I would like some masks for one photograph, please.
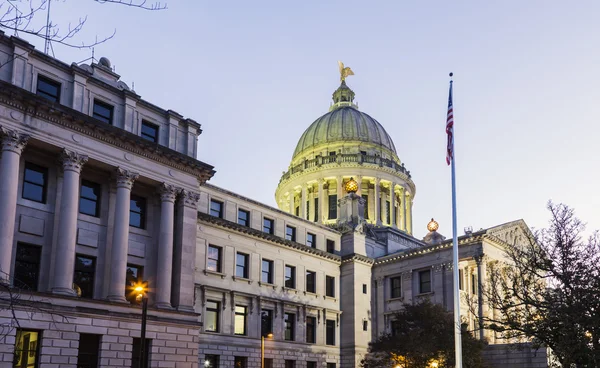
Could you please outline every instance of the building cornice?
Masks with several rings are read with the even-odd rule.
[[[342,256],[342,263],[362,263],[371,266],[374,264],[375,260],[369,257],[355,253],[354,253]]]

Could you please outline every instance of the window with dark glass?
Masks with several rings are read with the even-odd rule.
[[[135,265],[128,264],[126,271],[126,299],[131,303],[139,303],[136,299],[137,294],[133,293],[133,288],[135,285],[143,282],[143,267]]]
[[[367,284],[363,284],[363,294],[367,294]]]
[[[335,345],[335,320],[326,320],[326,345]]]
[[[331,219],[336,219],[337,217],[337,195],[329,195],[328,200],[329,200],[328,205],[328,218]]]
[[[316,272],[312,271],[306,271],[306,290],[307,292],[316,293]]]
[[[204,331],[209,332],[219,332],[220,310],[220,302],[216,301],[207,300],[206,305],[206,310],[204,318]]]
[[[16,329],[15,346],[13,360],[13,367],[23,368],[30,367],[39,367],[39,352],[41,344],[41,332],[39,331],[20,329]]]
[[[305,206],[306,204],[306,220],[309,220],[310,216],[310,202],[311,201],[307,200]]]
[[[390,278],[390,297],[393,298],[400,298],[402,295],[402,289],[401,276],[396,276],[398,277],[394,277]]]
[[[305,362],[307,363],[307,368],[317,368],[317,362],[313,361],[309,361]]]
[[[472,294],[476,294],[477,292],[477,278],[476,274],[471,274],[471,288]]]
[[[335,241],[330,239],[327,239],[326,244],[328,254],[329,253],[335,253]]]
[[[94,289],[95,269],[95,258],[90,257],[81,255],[76,255],[75,260],[74,277],[73,282],[79,289],[81,293],[81,298],[93,298]]]
[[[286,225],[286,235],[285,237],[287,240],[296,241],[296,228],[289,225]]]
[[[263,259],[262,261],[261,276],[261,282],[271,284],[273,284],[273,261],[271,260]]]
[[[206,354],[203,366],[206,368],[219,368],[219,355]]]
[[[336,152],[334,151],[332,151],[328,153],[330,154],[328,155],[332,156],[336,156]]]
[[[150,123],[146,121],[142,121],[141,132],[141,136],[142,138],[152,142],[157,143],[158,141],[158,136],[159,128],[157,125]]]
[[[238,224],[244,226],[249,226],[250,224],[250,212],[246,210],[240,209],[238,211]]]
[[[461,269],[459,269],[459,288],[460,290],[464,290],[463,285],[463,279],[464,275],[463,274],[463,270]]]
[[[394,321],[391,321],[391,335],[393,336],[397,336],[400,334],[401,330],[401,325],[399,321]]]
[[[130,200],[130,226],[138,228],[143,229],[145,228],[146,208],[146,199],[142,197],[134,195],[131,195]]]
[[[79,211],[80,213],[96,217],[99,217],[100,213],[100,207],[101,185],[96,183],[91,182],[86,180],[82,180],[81,185],[79,204]]]
[[[318,198],[314,198],[314,222],[318,222],[319,218],[319,200]]]
[[[306,317],[306,342],[309,343],[316,343],[316,317],[315,317],[310,316]]]
[[[211,200],[210,203],[210,215],[216,217],[223,218],[223,203],[215,200]]]
[[[391,212],[390,201],[386,201],[386,222],[387,224],[391,224]]]
[[[264,358],[264,368],[273,368],[273,358]]]
[[[365,219],[369,219],[369,214],[368,216],[369,211],[368,202],[368,196],[367,194],[363,194],[362,197],[364,200],[364,217]]]
[[[336,368],[336,363],[327,363],[327,368]]]
[[[249,276],[249,255],[244,253],[239,253],[239,251],[236,255],[236,277],[245,278],[247,279]]]
[[[295,270],[296,270],[294,266],[285,265],[285,287],[295,289],[296,285],[295,280]]]
[[[431,275],[430,270],[419,271],[419,292],[422,293],[427,293],[431,292]]]
[[[367,152],[365,151],[360,151],[360,154],[364,156],[368,155],[367,154]]]
[[[236,305],[235,307],[234,330],[235,335],[247,335],[247,306],[240,306]]]
[[[285,368],[295,368],[295,360],[285,360]]]
[[[364,320],[363,323],[363,331],[368,331],[368,321]]]
[[[61,85],[60,83],[48,78],[38,74],[37,85],[37,89],[36,94],[50,101],[55,102],[60,102],[60,93]]]
[[[77,365],[78,368],[94,368],[98,367],[98,359],[100,347],[100,335],[92,334],[80,333],[79,338],[78,356]]]
[[[25,163],[25,168],[23,184],[22,198],[42,203],[46,203],[47,180],[48,174],[48,169],[31,163]]]
[[[335,297],[335,277],[330,276],[326,276],[326,296],[331,297]]]
[[[234,359],[234,368],[247,368],[247,357],[235,356]]]
[[[273,219],[265,218],[263,220],[263,232],[267,233],[268,234],[274,234],[274,221]]]
[[[262,309],[261,312],[261,336],[266,337],[270,334],[273,333],[273,311],[271,310],[266,309]]]
[[[211,245],[209,245],[208,249],[208,253],[207,268],[208,270],[216,272],[222,272],[221,255],[222,257],[222,248],[217,246]]]
[[[15,266],[14,273],[14,286],[21,289],[37,291],[41,256],[41,247],[33,245],[18,243],[17,245]]]
[[[306,244],[308,246],[314,248],[316,248],[316,235],[311,233],[307,233]]]
[[[294,341],[295,339],[295,314],[289,313],[285,313],[284,316],[284,339],[288,341]]]
[[[133,338],[131,368],[137,368],[141,367],[139,359],[141,351],[141,338]],[[144,355],[144,361],[145,363],[142,368],[150,368],[150,358],[151,340],[146,338],[145,340]]]
[[[113,117],[114,107],[110,105],[94,99],[93,112],[93,117],[105,123],[113,125]]]
[[[300,211],[300,207],[298,206],[296,207],[295,208],[295,216],[299,216]]]

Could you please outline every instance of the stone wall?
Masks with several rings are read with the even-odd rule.
[[[530,346],[532,345],[522,344],[517,348],[507,344],[496,344],[487,346],[483,352],[483,357],[487,365],[486,366],[490,368],[502,368],[506,367],[517,368],[546,368],[548,365],[548,356],[546,348],[535,349]]]

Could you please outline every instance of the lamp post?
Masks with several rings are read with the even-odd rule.
[[[264,335],[261,335],[261,368],[265,368],[264,363],[264,347],[265,337]],[[272,338],[274,334],[270,333],[266,335],[267,338]]]
[[[146,330],[147,314],[147,310],[148,298],[146,294],[147,289],[144,283],[140,283],[135,286],[133,290],[137,293],[136,300],[141,301],[142,307],[142,313],[141,330],[139,364],[139,368],[145,368],[145,340]]]

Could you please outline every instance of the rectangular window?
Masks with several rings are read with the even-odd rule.
[[[240,209],[238,209],[238,224],[244,226],[249,226],[250,224],[250,212],[246,210]]]
[[[41,332],[31,330],[17,329],[16,334],[13,367],[39,367],[39,353],[41,342]]]
[[[25,163],[25,168],[22,194],[22,198],[42,203],[46,203],[47,180],[48,174],[48,169],[31,163]]]
[[[400,298],[402,295],[402,287],[401,276],[396,276],[398,277],[394,277],[390,278],[390,297],[393,298]]]
[[[310,271],[306,271],[306,290],[307,292],[316,293],[316,272]]]
[[[477,294],[477,278],[476,274],[471,274],[471,288],[472,294]]]
[[[223,203],[215,200],[211,200],[210,203],[210,215],[215,217],[222,218],[223,218]]]
[[[158,136],[159,128],[157,125],[150,123],[146,121],[142,121],[141,134],[142,138],[151,142],[157,143],[158,141]]]
[[[464,278],[463,270],[461,269],[459,269],[459,288],[460,290],[464,290],[463,283],[463,276]]]
[[[335,253],[335,241],[329,239],[328,238],[326,242],[327,252],[330,253]]]
[[[368,202],[368,196],[367,194],[363,194],[362,197],[364,200],[364,217],[365,219],[369,219],[369,214],[368,216],[369,211]]]
[[[208,368],[219,368],[219,355],[215,355],[207,354],[206,353],[204,362],[203,367]]]
[[[329,195],[328,199],[329,199],[328,207],[329,207],[328,215],[328,219],[336,219],[337,217],[337,195]]]
[[[314,222],[318,222],[319,220],[319,200],[320,199],[316,198],[314,200]]]
[[[300,211],[300,207],[298,206],[296,207],[295,208],[295,216],[299,216]]]
[[[74,277],[73,282],[79,289],[82,298],[93,298],[94,290],[95,262],[95,258],[90,257],[81,255],[76,255],[75,260]]]
[[[363,294],[367,294],[367,284],[363,284]]]
[[[273,333],[273,312],[272,310],[262,309],[261,314],[261,336],[266,337],[270,334]]]
[[[394,336],[399,336],[401,331],[402,326],[401,325],[399,321],[394,321],[391,321],[391,335]]]
[[[220,320],[220,302],[216,301],[207,300],[206,305],[206,310],[204,318],[204,332],[219,332]]]
[[[209,245],[208,249],[208,253],[207,268],[208,270],[216,272],[222,272],[221,261],[222,252],[222,248],[217,246],[211,245]]]
[[[60,103],[60,94],[61,84],[57,82],[45,77],[41,75],[38,75],[37,84],[37,89],[36,94],[50,101]]]
[[[336,363],[327,363],[327,368],[336,368]]]
[[[335,325],[336,321],[334,320],[326,320],[326,345],[335,345]]]
[[[264,358],[264,368],[273,368],[273,358]]]
[[[306,317],[306,342],[309,343],[316,343],[316,317],[315,317],[310,316]]]
[[[268,234],[274,234],[274,221],[273,219],[265,218],[263,220],[263,232],[267,233]]]
[[[306,204],[306,220],[309,220],[310,216],[310,210],[309,212],[310,207],[308,206],[310,206],[310,202],[311,201],[307,200],[305,206]]]
[[[131,368],[140,368],[138,367],[146,368],[150,368],[150,359],[151,339],[145,339],[144,356],[144,360],[145,364],[141,367],[139,359],[141,351],[141,338],[133,338]]]
[[[285,360],[285,368],[295,368],[295,360]]]
[[[289,225],[286,225],[286,234],[285,238],[288,240],[292,241],[296,241],[296,228]]]
[[[391,224],[391,212],[390,201],[386,201],[386,222],[387,224]]]
[[[289,313],[285,313],[284,316],[284,339],[288,341],[294,341],[295,339],[295,314]]]
[[[237,252],[236,257],[236,277],[244,278],[248,279],[249,277],[249,255],[247,254]]]
[[[368,331],[368,321],[364,320],[363,321],[363,331]]]
[[[143,279],[143,267],[135,265],[128,264],[126,271],[126,299],[131,303],[139,303],[136,299],[136,294],[132,292],[135,285],[139,283],[142,283]]]
[[[130,226],[142,229],[145,229],[146,209],[146,199],[142,197],[134,195],[131,195],[130,202]]]
[[[313,361],[307,361],[307,368],[317,368],[317,362]]]
[[[419,271],[419,292],[422,293],[427,293],[431,292],[431,274],[430,270]]]
[[[79,343],[78,354],[77,367],[94,368],[98,367],[98,358],[100,347],[100,335],[92,334],[87,334],[81,333],[79,336]]]
[[[238,356],[234,357],[234,368],[247,368],[247,357],[243,357]]]
[[[295,277],[295,272],[296,270],[294,266],[285,265],[285,285],[283,285],[287,288],[295,289],[296,288]]]
[[[311,233],[307,233],[306,245],[313,248],[316,248],[316,235]]]
[[[96,183],[91,182],[86,180],[82,180],[81,184],[79,204],[79,213],[85,214],[90,216],[99,217],[100,213],[100,207],[101,185]]]
[[[37,291],[41,256],[41,247],[33,245],[18,243],[17,245],[15,266],[14,275],[14,286],[18,288],[26,290]]]
[[[236,305],[235,308],[235,321],[234,331],[235,335],[246,335],[247,333],[247,307],[245,306],[240,306]]]
[[[113,117],[114,107],[110,105],[94,99],[93,112],[93,117],[96,119],[108,124],[113,124]]]
[[[262,262],[261,277],[261,281],[262,283],[273,284],[273,261],[265,259],[263,259]]]
[[[326,276],[326,296],[331,297],[335,297],[335,277],[330,276]]]

